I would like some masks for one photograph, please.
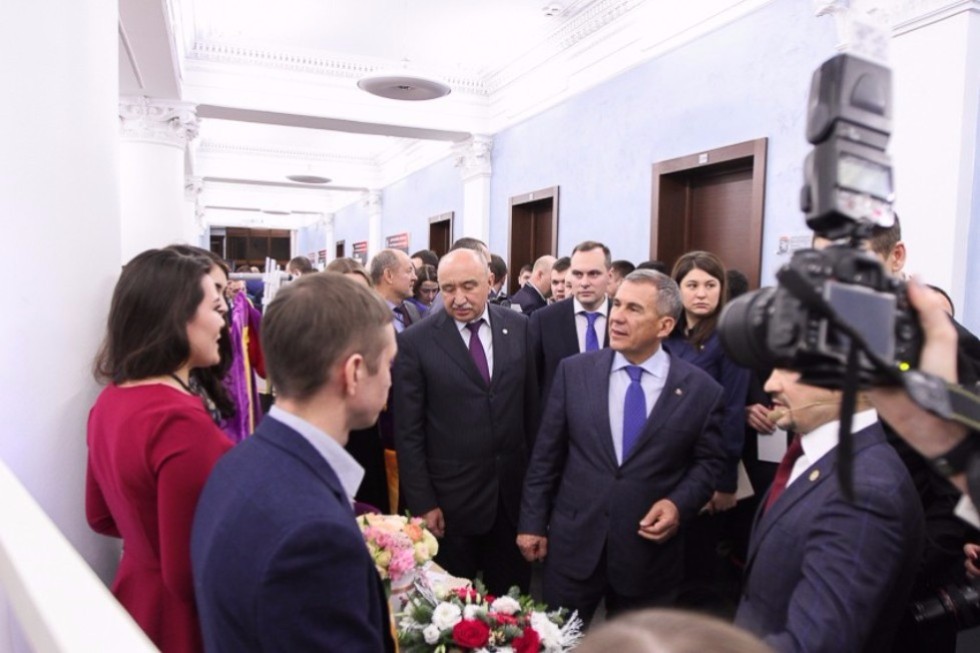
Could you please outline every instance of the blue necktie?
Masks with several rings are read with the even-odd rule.
[[[647,416],[645,395],[640,381],[644,370],[638,366],[629,365],[625,369],[630,377],[631,382],[627,389],[624,404],[622,460],[625,461],[643,429]]]
[[[595,327],[596,321],[601,314],[597,312],[584,312],[588,322],[586,330],[585,348],[585,352],[596,351],[600,350],[597,334]]]

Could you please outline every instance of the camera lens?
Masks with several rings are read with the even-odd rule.
[[[775,361],[767,346],[768,313],[775,293],[775,288],[765,288],[744,295],[728,303],[722,311],[718,325],[719,339],[726,352],[739,365],[753,369],[762,369],[772,367]]]

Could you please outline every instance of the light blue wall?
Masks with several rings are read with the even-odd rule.
[[[448,158],[429,166],[384,189],[382,208],[382,246],[385,237],[404,232],[410,233],[409,253],[429,247],[428,238],[429,218],[451,211],[455,213],[457,226],[461,219],[463,208],[463,184],[459,172],[454,166],[452,158]]]
[[[336,212],[334,222],[334,231],[335,241],[345,241],[344,255],[350,257],[353,243],[368,240],[368,213],[362,202],[358,201]],[[328,252],[328,260],[332,260],[335,252]]]
[[[654,162],[762,137],[769,137],[763,251],[763,282],[769,282],[785,258],[775,256],[779,234],[805,232],[805,224],[797,207],[803,159],[809,147],[804,137],[805,103],[812,71],[824,60],[836,53],[833,21],[814,18],[812,4],[795,0],[778,0],[743,19],[632,70],[494,136],[490,247],[496,252],[507,252],[509,197],[552,185],[560,186],[559,253],[566,254],[581,240],[598,239],[609,245],[614,257],[639,261],[649,258],[651,174]]]
[[[296,231],[294,256],[307,256],[312,254],[311,260],[316,264],[316,258],[318,251],[326,247],[326,230],[324,226],[317,224],[300,229]],[[328,259],[332,256],[332,252],[328,252]]]

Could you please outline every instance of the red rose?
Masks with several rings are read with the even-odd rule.
[[[495,596],[488,594],[486,594],[484,598],[485,602],[488,604],[492,603],[496,598]]]
[[[506,625],[517,625],[517,620],[515,617],[500,613],[492,612],[488,614],[499,623]]]
[[[472,619],[464,619],[456,624],[453,629],[453,640],[459,645],[466,648],[480,648],[487,644],[489,640],[490,630],[488,625],[480,620]]]
[[[514,639],[511,645],[516,653],[537,653],[540,649],[540,638],[537,632],[533,628],[527,627],[523,630],[523,635]]]

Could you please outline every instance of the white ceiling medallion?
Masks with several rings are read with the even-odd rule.
[[[400,68],[392,69],[380,69],[362,77],[357,83],[358,87],[371,94],[388,99],[406,101],[425,101],[439,98],[450,94],[451,88],[447,83],[431,75],[423,74],[412,67],[407,59],[403,59]]]

